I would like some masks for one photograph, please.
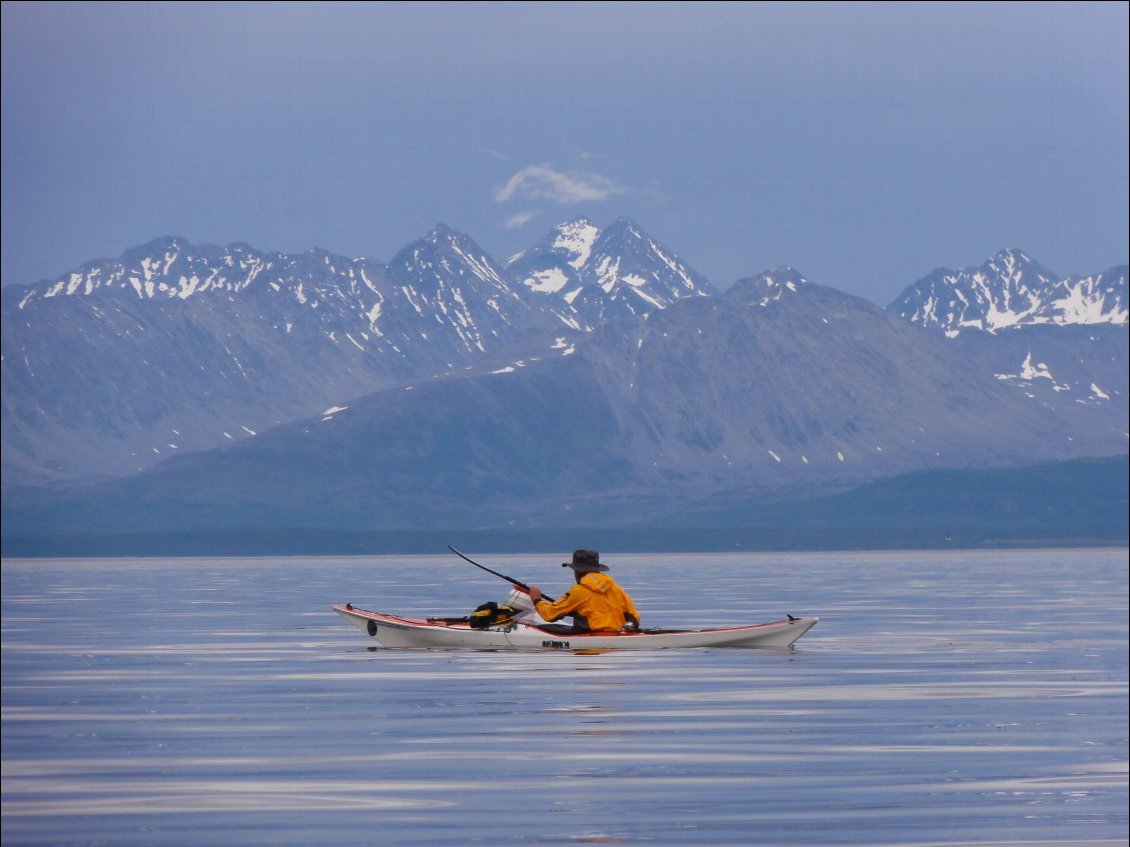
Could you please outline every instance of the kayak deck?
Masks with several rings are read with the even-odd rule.
[[[385,647],[402,648],[456,648],[548,650],[631,649],[659,649],[701,647],[789,647],[817,623],[819,618],[803,617],[767,623],[699,630],[677,630],[649,629],[619,632],[585,632],[554,624],[540,626],[514,621],[486,629],[472,629],[465,620],[452,618],[417,619],[360,609],[348,604],[333,604],[333,610]]]

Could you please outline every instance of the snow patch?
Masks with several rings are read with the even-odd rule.
[[[1128,315],[1127,309],[1121,308],[1117,298],[1113,298],[1114,302],[1108,307],[1104,293],[1098,290],[1097,284],[1101,279],[1101,275],[1097,278],[1091,277],[1082,279],[1070,284],[1066,282],[1060,284],[1065,292],[1062,297],[1052,300],[1050,305],[1054,311],[1053,322],[1061,324],[1097,324],[1101,323],[1126,324]]]
[[[1038,378],[1045,378],[1054,382],[1053,376],[1045,363],[1032,364],[1032,355],[1029,351],[1021,367],[1020,376],[1023,379],[1030,380]]]
[[[367,313],[367,318],[372,329],[380,334],[377,327],[377,323],[381,315],[383,303],[378,301]]]
[[[494,282],[501,284],[502,280],[489,264],[486,257],[473,257],[463,251],[457,243],[452,242],[452,248],[471,268],[477,277],[485,281]]]
[[[559,267],[535,272],[522,282],[532,291],[542,293],[556,293],[568,284],[569,278]]]
[[[610,293],[619,280],[620,259],[606,256],[602,259],[597,268],[598,283],[606,293]]]
[[[586,220],[582,219],[561,225],[557,231],[557,236],[552,245],[552,249],[572,254],[573,258],[568,260],[568,264],[578,270],[586,264],[591,255],[592,249],[600,233],[598,228]]]

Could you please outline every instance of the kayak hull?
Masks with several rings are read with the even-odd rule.
[[[423,620],[364,610],[346,604],[332,606],[333,610],[386,648],[417,648],[507,650],[525,650],[660,649],[714,647],[756,647],[787,648],[819,622],[817,617],[804,617],[762,624],[699,630],[642,630],[638,632],[563,633],[552,629],[516,622],[483,630],[473,629],[464,621]]]

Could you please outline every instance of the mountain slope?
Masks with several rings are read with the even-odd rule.
[[[417,281],[395,263],[389,268],[314,250],[297,256],[259,253],[243,245],[195,247],[178,238],[157,240],[114,261],[94,262],[62,279],[26,289],[4,288],[3,377],[4,474],[7,482],[119,474],[137,470],[172,452],[215,446],[450,363],[461,363],[520,339],[529,329],[531,311],[496,275],[471,259],[443,280]],[[409,250],[434,250],[438,241],[459,242],[452,234],[435,231]]]
[[[906,288],[888,309],[904,319],[945,335],[982,369],[1040,405],[1061,415],[1082,432],[1127,432],[1128,325],[1126,303],[1127,266],[1118,266],[1098,274],[1060,278],[1019,251],[1002,251],[977,268],[954,271],[942,268]]]
[[[178,457],[138,476],[4,511],[9,532],[200,530],[246,527],[304,527],[359,530],[447,527],[606,525],[695,502],[794,491],[818,492],[917,469],[1003,466],[1124,451],[1124,437],[1076,437],[1060,418],[974,368],[959,350],[867,302],[809,282],[787,268],[735,284],[722,298],[688,298],[644,317],[607,324],[590,335],[499,367],[482,367],[391,389],[352,401],[347,409],[281,427],[225,449]]]
[[[1051,414],[1029,408],[992,379],[976,374],[962,355],[863,300],[812,283],[792,269],[782,268],[738,282],[719,299],[684,302],[635,325],[636,335],[617,334],[612,326],[596,332],[584,355],[600,358],[609,380],[616,379],[614,394],[626,400],[621,425],[654,433],[653,454],[643,456],[640,468],[668,466],[667,476],[710,479],[718,485],[735,476],[746,485],[805,485],[878,477],[921,467],[993,465],[1070,449],[1067,432]]]
[[[147,467],[171,454],[214,447],[283,423],[344,405],[357,395],[469,364],[515,348],[538,347],[576,327],[585,329],[632,308],[586,308],[584,320],[565,296],[548,296],[511,280],[473,239],[441,224],[383,264],[314,250],[298,255],[259,252],[244,244],[195,246],[178,237],[159,239],[126,252],[120,259],[95,261],[57,280],[3,289],[3,487],[124,475]],[[646,243],[648,260],[658,267],[672,255],[632,225],[632,239],[623,235],[626,225],[617,224],[595,238],[603,261],[642,268],[635,242]],[[709,284],[679,263],[665,274]],[[646,290],[663,288],[665,275],[654,268]],[[664,296],[649,294],[652,307],[674,301],[667,285]],[[620,243],[637,252],[620,257],[611,252]],[[620,303],[614,286],[607,303]]]

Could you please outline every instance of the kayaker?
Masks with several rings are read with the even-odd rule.
[[[599,552],[580,548],[574,552],[571,562],[562,563],[562,567],[569,567],[574,571],[575,585],[553,604],[543,600],[540,587],[531,585],[528,592],[538,614],[547,621],[555,621],[567,616],[573,616],[575,628],[594,631],[620,631],[626,628],[639,629],[639,615],[630,597],[606,572],[610,569],[599,561]]]

